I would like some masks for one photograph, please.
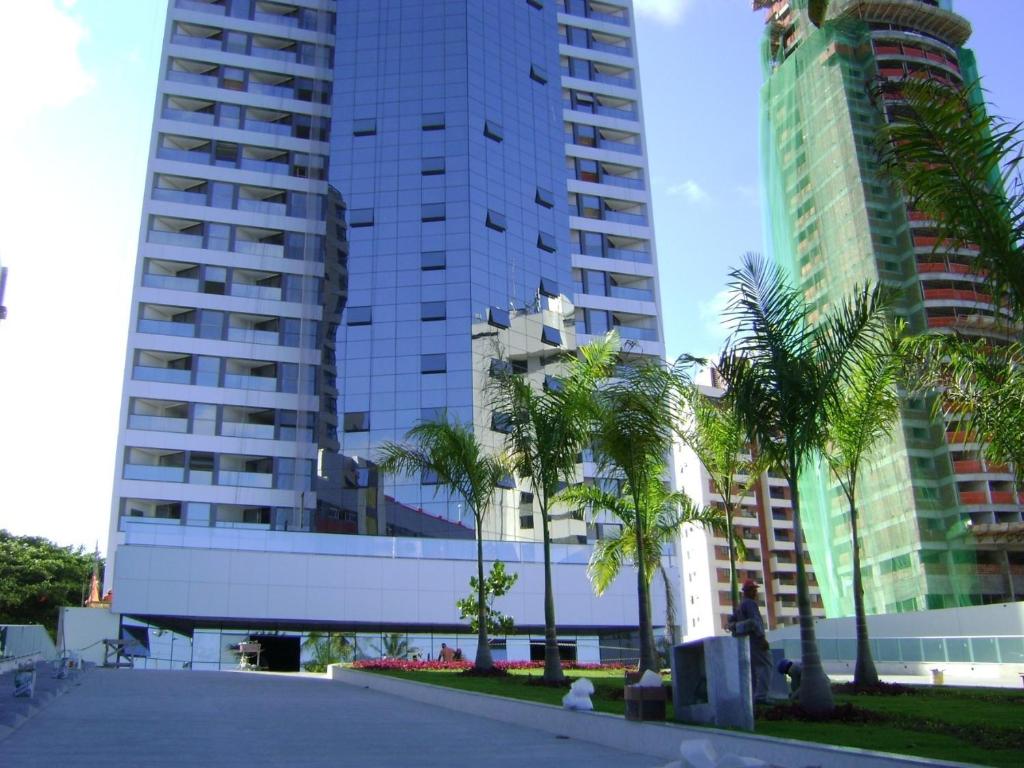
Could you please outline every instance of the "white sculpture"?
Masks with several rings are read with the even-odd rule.
[[[590,697],[595,691],[593,684],[589,679],[584,678],[580,678],[571,685],[570,690],[563,698],[563,707],[569,710],[584,711],[593,711],[593,705]]]

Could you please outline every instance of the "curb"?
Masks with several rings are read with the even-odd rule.
[[[705,740],[712,743],[719,755],[732,754],[756,758],[777,765],[812,768],[908,768],[942,767],[949,768],[977,768],[971,764],[959,763],[845,747],[815,744],[796,740],[754,735],[703,727],[629,721],[608,713],[568,711],[553,705],[523,701],[489,694],[462,691],[421,682],[401,680],[386,675],[362,672],[331,664],[326,675],[332,680],[444,708],[613,748],[666,760],[677,760],[680,755],[680,744],[687,740]]]

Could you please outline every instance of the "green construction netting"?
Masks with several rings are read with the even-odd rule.
[[[811,322],[821,318],[837,300],[865,281],[883,281],[894,288],[898,310],[915,332],[925,329],[924,309],[917,284],[915,262],[902,199],[875,167],[875,136],[883,118],[872,101],[870,84],[877,74],[868,26],[855,19],[836,19],[816,29],[808,25],[795,32],[804,39],[785,53],[785,31],[766,29],[762,48],[765,79],[761,95],[762,178],[768,252],[802,290],[812,310]],[[928,402],[905,401],[900,428],[877,450],[859,476],[858,503],[861,520],[861,554],[867,612],[894,612],[969,604],[976,600],[973,551],[961,522],[951,464],[941,425],[929,418]],[[852,615],[852,557],[846,499],[822,462],[805,468],[800,480],[802,525],[828,617]],[[807,0],[792,0],[799,12],[806,8]]]

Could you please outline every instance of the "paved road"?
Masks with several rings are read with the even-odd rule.
[[[224,672],[119,671],[96,669],[84,675],[81,685],[55,700],[0,743],[0,767],[73,766],[77,768],[124,766],[216,766],[220,768],[263,766],[399,766],[406,768],[483,765],[487,768],[584,768],[654,768],[659,760],[461,714],[314,677]]]

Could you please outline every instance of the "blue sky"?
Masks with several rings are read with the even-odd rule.
[[[165,10],[165,0],[32,0],[0,7],[0,64],[7,73],[5,119],[0,122],[0,140],[8,147],[0,196],[0,261],[10,269],[6,300],[10,316],[0,327],[0,526],[16,533],[42,535],[64,544],[105,545],[131,288]],[[758,185],[758,116],[760,15],[750,11],[750,0],[637,0],[639,48],[668,354],[714,352],[720,340],[717,311],[728,270],[745,251],[762,249]],[[1015,120],[1024,120],[1024,96],[1019,85],[1019,35],[1024,23],[1022,0],[960,0],[955,7],[976,25],[972,43],[997,113]]]

